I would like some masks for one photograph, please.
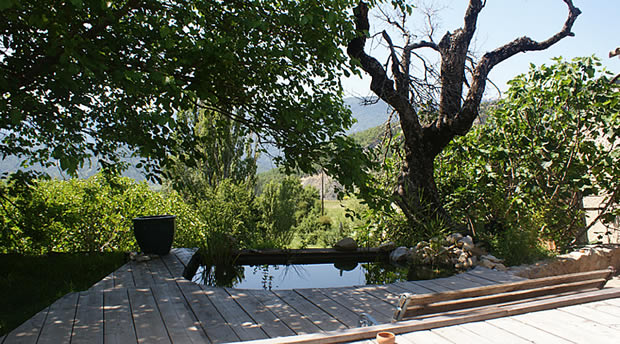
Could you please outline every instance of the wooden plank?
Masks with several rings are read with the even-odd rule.
[[[135,287],[135,282],[133,278],[132,269],[132,265],[130,261],[122,266],[114,272],[114,288],[128,288]]]
[[[432,290],[424,287],[419,284],[417,284],[413,281],[406,281],[402,282],[396,282],[392,284],[407,291],[406,292],[414,294],[424,294],[431,293],[434,291]]]
[[[335,301],[322,292],[317,288],[313,288],[309,289],[295,289],[294,291],[310,302],[348,327],[359,327],[359,314],[357,314],[348,309],[341,304]]]
[[[519,322],[511,317],[506,317],[504,318],[498,318],[485,321],[485,322],[502,329],[513,334],[522,336],[535,343],[562,344],[570,344],[572,342],[549,333],[541,329]]]
[[[101,280],[94,284],[89,290],[96,291],[101,291],[114,288],[114,272],[112,272],[105,277]]]
[[[132,317],[134,322],[138,343],[162,343],[166,344],[171,343],[170,339],[150,289],[130,289],[128,291],[131,308]]]
[[[103,343],[104,336],[103,329],[104,315],[103,310],[104,300],[102,291],[87,291],[85,292],[80,292],[77,307],[71,340],[71,343]]]
[[[70,342],[79,293],[69,293],[58,300],[51,305],[49,311],[37,342],[42,344],[49,343],[57,343]]]
[[[277,317],[268,307],[264,305],[253,295],[247,290],[241,290],[233,288],[227,288],[226,290],[230,295],[245,311],[263,330],[270,337],[275,337],[295,335],[296,333],[286,325],[286,323]]]
[[[242,341],[255,339],[268,338],[267,334],[260,327],[235,301],[223,288],[211,288],[203,287],[204,293],[226,321],[232,328]]]
[[[618,307],[620,307],[620,298],[615,298],[617,299],[608,299],[604,301],[605,303]]]
[[[527,280],[503,284],[489,285],[457,290],[447,291],[437,293],[417,295],[412,295],[412,297],[418,303],[427,303],[469,297],[474,297],[514,291],[542,287],[547,286],[564,284],[581,281],[596,280],[602,283],[611,272],[608,270],[601,270],[593,272],[564,275],[538,279]],[[424,282],[431,283],[439,283],[434,281],[419,281],[418,283]],[[451,285],[446,283],[446,286]]]
[[[618,338],[620,338],[620,330],[615,330],[603,325],[592,322],[585,319],[555,310],[549,310],[545,312],[536,312],[528,314],[524,314],[514,317],[515,320],[519,321],[546,331],[552,334],[565,339],[579,343],[593,343],[602,344],[607,343],[614,344],[618,343]]]
[[[323,330],[328,331],[340,329],[346,329],[346,326],[336,319],[310,302],[291,290],[278,290],[274,292],[277,296],[299,312],[303,314],[317,326]]]
[[[377,332],[388,331],[398,334],[414,331],[431,329],[477,321],[485,320],[537,311],[610,298],[620,297],[620,290],[604,289],[596,291],[557,297],[551,299],[539,300],[521,304],[508,306],[504,308],[493,307],[483,312],[471,312],[458,317],[447,315],[441,315],[423,321],[417,320],[411,320],[389,324],[385,324],[374,326],[337,331],[332,331],[315,334],[302,335],[294,337],[287,337],[275,338],[270,341],[258,341],[246,342],[246,344],[273,343],[333,343],[346,342],[374,338]]]
[[[484,286],[485,285],[494,285],[499,283],[474,275],[465,273],[459,273],[458,276],[465,279],[472,281]]]
[[[595,289],[605,280],[594,280],[592,281],[584,281],[524,290],[519,290],[511,292],[468,298],[459,297],[447,301],[435,302],[432,296],[424,297],[424,301],[418,301],[417,296],[410,296],[408,300],[404,300],[409,306],[402,305],[403,311],[399,316],[398,320],[424,314],[430,314],[449,311],[483,306],[503,303],[520,300],[524,300],[546,295],[553,295],[572,291],[590,289]],[[438,300],[445,300],[442,294],[436,295]]]
[[[266,307],[271,311],[292,330],[297,334],[305,334],[319,332],[322,330],[312,322],[307,315],[302,314],[281,299],[271,291],[261,290],[245,290],[255,297]]]
[[[177,284],[182,292],[195,316],[201,324],[211,342],[216,343],[234,342],[240,340],[237,335],[213,305],[202,289],[197,285],[187,280],[177,280]]]
[[[528,339],[516,334],[504,330],[486,322],[473,322],[469,323],[463,324],[457,326],[467,330],[475,334],[476,338],[481,336],[484,339],[476,342],[479,343],[489,342],[495,344],[495,343],[510,344],[521,344],[532,343]],[[468,337],[466,341],[471,341],[472,337]]]
[[[504,272],[497,271],[485,268],[479,266],[475,268],[464,273],[468,274],[489,280],[496,283],[508,283],[522,281],[527,279],[520,277]]]
[[[104,319],[105,323],[104,328],[104,343],[114,344],[133,343],[137,342],[130,306],[128,294],[126,288],[121,288],[104,292]]]
[[[614,304],[607,301],[613,301],[611,300],[606,300],[604,301],[594,302],[592,303],[584,304],[584,306],[597,310],[597,311],[616,316],[616,317],[620,317],[620,304],[618,305],[614,305]]]
[[[155,284],[168,283],[175,283],[172,275],[160,257],[156,257],[146,262],[147,265]]]
[[[450,344],[458,342],[453,342],[429,330],[423,331],[418,331],[407,333],[402,334],[397,336],[397,342],[400,343],[401,339],[405,339],[412,343],[437,344]],[[458,341],[462,343],[466,341],[464,337],[463,339]]]
[[[165,283],[156,285],[151,287],[154,297],[170,338],[173,343],[211,343],[200,323],[196,318],[176,284]]]
[[[429,294],[433,294],[438,293],[452,291],[452,289],[440,284],[436,283],[431,280],[421,280],[417,281],[410,281],[413,283],[417,285],[427,289],[431,291]]]
[[[49,311],[49,307],[47,307],[42,310],[26,321],[19,326],[8,334],[5,339],[5,343],[9,343],[32,344],[36,343]]]
[[[346,306],[356,314],[367,313],[380,323],[386,323],[391,321],[394,311],[394,306],[383,300],[375,297],[370,294],[360,291],[353,287],[343,288],[322,288],[319,290],[338,302]]]
[[[183,276],[183,274],[185,267],[176,254],[176,250],[179,250],[177,249],[173,249],[174,253],[171,252],[170,254],[162,256],[161,259],[162,261],[166,266],[174,277],[179,277]]]
[[[586,304],[582,305],[579,305],[564,307],[557,309],[561,312],[564,312],[580,317],[589,321],[592,321],[606,326],[613,327],[620,329],[620,315],[615,315],[603,312],[595,308],[590,307],[590,304]]]
[[[147,288],[156,283],[150,270],[147,262],[142,262],[130,261],[130,265],[132,270],[133,278],[135,282],[135,286],[138,288]]]
[[[184,248],[179,248],[174,251],[175,255],[184,266],[187,266],[191,258],[195,253],[198,249]]]
[[[508,341],[501,340],[498,342],[490,339],[486,337],[486,333],[482,335],[475,333],[459,325],[460,326],[451,326],[433,329],[432,328],[431,332],[440,336],[452,342],[458,343],[465,342],[480,344],[485,344],[508,343]]]
[[[364,292],[369,294],[375,297],[385,301],[394,306],[397,305],[400,298],[400,295],[408,291],[404,289],[391,284],[390,285],[380,286],[360,286],[354,287],[356,291]]]

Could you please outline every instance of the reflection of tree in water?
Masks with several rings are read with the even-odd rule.
[[[361,266],[366,270],[365,273],[366,284],[386,284],[401,281],[410,281],[431,279],[450,276],[454,274],[454,270],[449,268],[442,268],[420,265],[397,266],[385,263],[368,263]]]
[[[407,281],[408,267],[399,267],[385,263],[366,263],[361,265],[365,272],[365,276],[366,284],[384,284],[391,283],[399,281]]]
[[[244,267],[240,265],[216,265],[212,266],[205,266],[202,272],[202,282],[204,285],[218,287],[232,287],[236,284],[240,282],[244,279]]]
[[[303,267],[303,265],[297,265],[294,264],[290,265],[264,265],[254,266],[253,274],[257,274],[260,270],[261,278],[261,285],[264,290],[272,290],[275,276],[276,275],[275,271],[277,271],[283,268],[283,272],[281,275],[281,280],[285,280],[290,271],[292,271],[298,276],[305,279],[310,276],[307,272]]]

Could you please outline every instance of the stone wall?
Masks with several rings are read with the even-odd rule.
[[[616,271],[620,271],[620,245],[590,245],[577,251],[555,257],[555,258],[539,262],[534,264],[511,267],[509,271],[515,275],[527,278],[538,278],[573,273],[604,269],[610,266],[614,267]]]

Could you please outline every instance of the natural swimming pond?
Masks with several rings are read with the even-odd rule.
[[[200,266],[192,277],[192,281],[209,286],[228,287],[243,289],[260,289],[273,290],[303,288],[318,288],[356,286],[370,284],[383,284],[401,281],[428,279],[451,275],[454,272],[417,266],[397,266],[384,262],[365,263],[349,262],[335,264],[331,263],[275,265],[264,264],[260,265],[206,266]]]

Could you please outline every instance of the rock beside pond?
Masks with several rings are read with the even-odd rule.
[[[408,260],[410,254],[410,250],[408,248],[404,247],[398,247],[390,253],[390,261],[393,262],[404,262]]]
[[[410,249],[410,259],[416,264],[442,266],[452,266],[458,270],[465,270],[470,269],[478,265],[482,265],[489,268],[503,271],[507,268],[502,264],[503,261],[491,255],[486,255],[485,250],[481,247],[477,246],[471,236],[458,233],[453,233],[444,237],[440,236],[434,237],[427,241],[422,241],[418,243]]]
[[[383,252],[387,252],[392,251],[396,248],[396,244],[394,242],[390,241],[388,242],[382,243],[382,244],[378,246],[379,251]]]
[[[358,249],[358,244],[353,238],[347,237],[335,243],[334,247],[336,250],[345,251],[352,251]]]

